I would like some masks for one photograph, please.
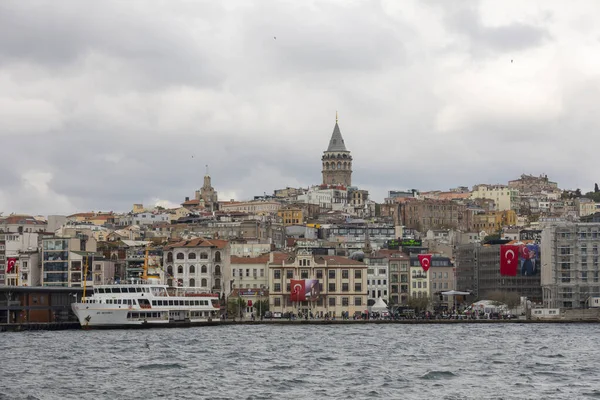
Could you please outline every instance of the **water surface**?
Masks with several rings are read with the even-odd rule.
[[[79,399],[85,396],[92,399],[148,399],[152,398],[187,399],[506,399],[562,399],[600,398],[600,351],[597,344],[600,324],[501,324],[405,325],[400,324],[362,325],[291,326],[273,325],[207,327],[171,329],[91,331],[61,331],[4,333],[0,335],[0,399]]]

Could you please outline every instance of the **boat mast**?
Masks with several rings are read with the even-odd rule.
[[[143,270],[142,279],[144,281],[148,279],[147,270],[148,272],[148,261],[149,249],[147,244],[146,246],[144,260]]]

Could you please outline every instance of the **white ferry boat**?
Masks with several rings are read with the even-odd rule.
[[[166,285],[154,284],[144,280],[132,280],[126,284],[104,285],[93,286],[93,296],[83,297],[81,303],[72,303],[72,308],[82,327],[87,328],[114,327],[137,327],[191,325],[219,321],[219,299],[218,294],[197,292],[195,288],[170,288]]]

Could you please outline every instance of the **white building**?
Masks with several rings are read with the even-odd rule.
[[[166,283],[170,286],[189,287],[199,288],[207,292],[218,293],[224,292],[226,288],[223,272],[230,269],[230,255],[229,242],[224,240],[199,238],[187,240],[165,246],[163,253]]]
[[[544,308],[581,308],[589,305],[589,299],[593,297],[600,297],[600,223],[578,223],[564,222],[550,225],[543,228],[540,248],[541,254],[541,280]]]
[[[313,186],[304,194],[297,196],[297,201],[301,203],[319,205],[320,209],[341,210],[348,204],[347,199],[348,193],[346,189],[332,188],[321,188],[321,186]]]
[[[160,214],[148,212],[144,212],[142,213],[138,213],[126,215],[119,218],[117,224],[120,226],[129,226],[133,225],[142,226],[152,225],[158,222],[165,222],[170,223],[171,219],[171,215],[167,213]]]
[[[366,260],[368,265],[367,274],[367,293],[368,305],[372,305],[380,296],[384,300],[388,301],[389,286],[388,283],[388,273],[389,267],[387,259],[383,258],[369,258]]]
[[[7,286],[41,286],[41,278],[40,257],[38,245],[38,233],[25,232],[21,234],[13,233],[4,234],[5,245],[5,258],[6,266],[8,267],[9,260],[16,260],[11,270],[5,274],[5,282]]]

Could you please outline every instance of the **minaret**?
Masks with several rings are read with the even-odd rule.
[[[336,120],[333,132],[327,149],[322,156],[322,173],[324,185],[340,185],[346,187],[351,186],[352,164],[352,157],[350,153],[346,148],[340,130],[338,123],[338,115],[336,110]]]

